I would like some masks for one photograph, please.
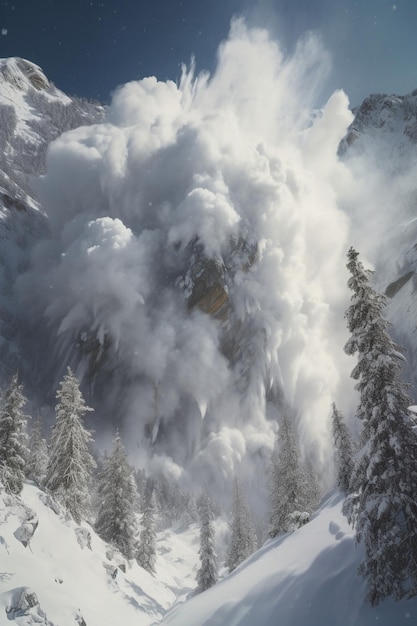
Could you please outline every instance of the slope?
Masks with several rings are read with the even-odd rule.
[[[175,608],[163,619],[161,626],[275,626],[324,626],[368,626],[376,622],[379,626],[403,625],[417,622],[417,599],[396,603],[390,599],[373,608],[365,602],[365,583],[357,576],[356,571],[361,555],[361,547],[356,548],[352,532],[341,512],[342,496],[335,492],[328,496],[309,524],[294,532],[269,542],[228,577],[208,591]]]
[[[127,626],[139,623],[143,626],[157,623],[179,595],[186,593],[194,586],[194,574],[198,557],[197,549],[193,545],[197,536],[197,528],[192,525],[184,534],[164,531],[158,541],[157,573],[154,577],[138,566],[134,560],[129,562],[98,537],[87,523],[78,526],[68,518],[50,497],[32,484],[26,484],[20,499],[9,495],[3,491],[0,496],[0,624],[6,623],[6,618],[19,626],[42,624],[46,626],[75,626],[80,625]]]

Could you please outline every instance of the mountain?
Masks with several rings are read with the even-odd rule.
[[[95,428],[96,446],[104,450],[119,427],[134,466],[164,476],[195,491],[204,485],[219,503],[228,504],[233,475],[240,478],[263,531],[267,504],[267,469],[280,420],[286,415],[297,427],[303,460],[319,475],[323,493],[333,484],[333,462],[329,423],[331,401],[343,409],[353,430],[356,396],[349,375],[354,363],[342,352],[347,335],[344,314],[349,302],[345,254],[352,244],[375,270],[375,284],[387,294],[393,335],[407,348],[410,380],[416,376],[415,297],[416,247],[416,96],[372,96],[352,114],[344,92],[335,92],[320,111],[314,110],[313,86],[320,75],[320,59],[306,40],[289,61],[267,35],[236,20],[229,39],[219,48],[217,68],[211,77],[185,69],[179,84],[150,77],[118,87],[108,108],[64,95],[31,62],[15,58],[0,61],[1,168],[1,308],[1,377],[5,385],[17,368],[30,400],[30,412],[41,411],[46,427],[51,423],[56,388],[69,365],[77,375],[88,403],[96,409],[86,426]],[[6,565],[1,591],[2,608],[18,623],[88,624],[160,620],[172,603],[190,592],[196,565],[196,527],[183,540],[171,530],[160,549],[161,568],[153,580],[134,564],[123,569],[86,523],[77,528],[42,492],[27,484],[21,501],[2,494],[1,547]],[[332,495],[304,528],[269,543],[214,589],[166,615],[165,624],[273,624],[280,613],[284,624],[328,623],[355,624],[404,622],[415,614],[414,601],[395,604],[388,600],[372,611],[364,602],[365,589],[355,573],[360,553],[340,512],[340,496]],[[95,594],[86,595],[90,579]]]
[[[33,188],[33,177],[44,173],[47,146],[64,131],[102,119],[104,112],[102,105],[77,98],[70,98],[51,84],[40,68],[29,61],[19,58],[0,59],[0,235],[2,243],[0,253],[1,273],[0,277],[1,325],[0,342],[1,357],[0,376],[7,380],[13,372],[22,367],[22,357],[21,350],[22,332],[17,330],[18,322],[15,300],[12,292],[17,276],[29,267],[31,251],[34,245],[48,234],[48,221]]]
[[[404,96],[380,94],[372,94],[354,111],[355,117],[339,147],[339,153],[355,178],[356,192],[346,201],[345,209],[352,219],[352,231],[359,250],[363,250],[375,269],[375,282],[378,289],[388,297],[387,315],[393,325],[392,332],[396,340],[407,349],[407,377],[417,389],[416,295],[417,281],[417,224],[415,213],[417,198],[415,175],[417,164],[417,91]]]
[[[218,68],[209,81],[186,70],[179,85],[150,77],[119,87],[108,108],[69,97],[54,87],[36,65],[18,58],[1,61],[2,94],[4,161],[2,168],[2,369],[5,382],[18,367],[33,405],[50,424],[55,391],[68,365],[75,371],[94,416],[88,418],[99,446],[105,446],[117,426],[125,434],[131,455],[140,466],[170,474],[187,483],[209,482],[216,496],[228,502],[231,475],[238,471],[261,518],[267,503],[266,469],[274,443],[278,420],[286,413],[298,424],[303,455],[312,461],[326,489],[332,484],[327,468],[330,453],[329,412],[334,400],[351,416],[356,399],[348,376],[353,365],[343,353],[346,332],[343,314],[349,300],[346,286],[345,253],[352,243],[375,268],[378,286],[392,296],[389,313],[399,340],[409,349],[411,377],[415,358],[414,235],[415,97],[372,96],[352,116],[344,93],[336,91],[321,112],[310,112],[303,82],[290,81],[272,41],[258,40],[238,22],[219,54]],[[232,76],[239,58],[250,51],[259,64],[234,83],[231,99],[227,76]],[[282,74],[288,82],[284,88],[275,77]],[[253,80],[261,81],[258,91],[252,92]],[[268,87],[268,108],[263,95]]]

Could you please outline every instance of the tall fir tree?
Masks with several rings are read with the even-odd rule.
[[[64,377],[56,394],[59,401],[56,407],[56,422],[53,427],[52,432],[50,458],[45,484],[48,489],[57,496],[76,522],[80,523],[82,519],[88,517],[90,509],[90,491],[91,472],[97,466],[88,449],[93,440],[91,434],[83,425],[81,418],[87,411],[94,410],[87,406],[81,393],[77,379],[69,367],[67,373]]]
[[[279,428],[276,444],[271,458],[270,471],[270,508],[269,533],[271,537],[287,532],[294,527],[294,513],[309,513],[315,505],[307,477],[301,462],[298,438],[294,429],[287,415],[284,415]]]
[[[397,600],[404,597],[411,597],[417,595],[417,504],[415,494],[417,482],[417,436],[413,429],[408,408],[411,403],[405,384],[401,381],[404,358],[402,351],[391,339],[388,333],[388,323],[383,316],[385,298],[374,290],[370,282],[371,272],[364,269],[356,251],[352,247],[348,254],[348,268],[351,274],[348,284],[353,293],[346,317],[351,336],[345,346],[347,354],[357,354],[358,361],[352,372],[352,377],[358,381],[356,387],[360,394],[360,402],[357,413],[362,423],[361,443],[362,447],[354,469],[352,483],[356,491],[346,499],[344,509],[349,520],[356,529],[356,540],[364,544],[364,556],[358,571],[367,579],[369,600],[374,605],[387,596],[391,596]]]
[[[231,528],[226,565],[230,573],[242,562],[252,554],[257,548],[257,539],[251,512],[239,480],[235,477],[233,485],[231,520]]]
[[[22,391],[23,387],[18,382],[18,377],[16,373],[8,387],[2,394],[0,401],[0,448],[1,480],[5,488],[14,494],[19,494],[22,490],[25,477],[25,472],[26,460],[28,455],[26,425],[27,426],[26,418],[23,413],[22,409],[26,401]]]
[[[126,558],[131,559],[135,554],[135,538],[137,531],[137,526],[135,512],[135,506],[138,500],[138,496],[133,471],[128,462],[125,450],[119,434],[117,433],[111,454],[105,461],[103,471],[99,474],[98,496],[98,510],[95,528],[101,538],[115,546]]]
[[[154,490],[154,481],[149,477],[146,482],[145,495],[142,506],[141,527],[136,559],[139,565],[151,573],[155,573],[156,555],[156,542],[155,519],[155,514],[156,506]]]
[[[334,443],[336,472],[336,483],[339,488],[346,493],[349,493],[352,477],[354,465],[354,460],[353,446],[350,434],[344,422],[343,416],[334,403],[332,405],[332,431]]]
[[[38,414],[33,424],[29,442],[29,451],[25,470],[27,478],[31,479],[39,486],[43,486],[45,479],[49,461],[48,446],[46,439],[42,435],[42,423],[41,418]]]
[[[217,557],[214,546],[214,531],[212,523],[214,517],[210,500],[207,494],[203,494],[198,503],[198,509],[200,520],[200,544],[199,555],[201,564],[196,576],[197,584],[197,593],[203,592],[216,584],[218,577]]]

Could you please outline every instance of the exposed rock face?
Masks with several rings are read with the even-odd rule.
[[[385,295],[390,298],[393,298],[408,281],[414,276],[414,272],[410,271],[393,282],[388,285],[385,291]]]
[[[364,134],[393,133],[397,135],[396,142],[401,141],[401,136],[417,143],[417,89],[411,93],[404,96],[381,94],[373,94],[366,98],[361,105],[354,110],[355,118],[340,145],[340,154],[345,154],[354,143],[362,138]]]
[[[21,58],[18,57],[14,58],[10,58],[5,60],[0,69],[4,79],[14,87],[21,90],[25,90],[30,85],[38,90],[47,89],[51,87],[51,85],[41,69],[33,63]]]
[[[188,300],[188,306],[191,311],[196,306],[202,311],[219,319],[227,319],[230,312],[230,304],[226,279],[226,269],[221,259],[202,259],[191,269],[192,281],[192,290]]]
[[[257,251],[256,243],[249,244],[246,240],[241,239],[237,241],[230,241],[230,246],[222,258],[207,258],[200,244],[195,241],[189,248],[189,258],[188,263],[189,267],[185,275],[177,282],[184,291],[187,299],[187,306],[190,311],[197,307],[203,312],[223,322],[227,321],[231,315],[233,307],[230,291],[236,271],[241,270],[246,271],[255,262]]]

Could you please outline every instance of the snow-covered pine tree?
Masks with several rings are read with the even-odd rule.
[[[26,418],[22,412],[22,409],[26,401],[22,391],[22,386],[18,382],[18,377],[16,373],[7,389],[2,393],[0,401],[0,461],[1,481],[5,488],[14,494],[19,494],[22,490],[25,477],[25,467],[28,454],[26,426],[27,424]]]
[[[244,495],[242,487],[238,479],[235,477],[233,485],[231,521],[231,530],[226,565],[230,573],[243,561],[251,555],[257,548],[257,539],[252,516],[249,506]]]
[[[155,573],[156,551],[155,512],[156,508],[154,490],[154,484],[152,479],[148,477],[146,484],[144,501],[143,501],[141,521],[141,529],[136,558],[139,565],[151,573]]]
[[[285,415],[281,422],[274,451],[271,458],[270,473],[270,507],[269,536],[274,537],[293,528],[293,513],[296,512],[300,515],[306,512],[309,513],[314,505],[311,496],[307,478],[301,462],[298,439],[289,418]]]
[[[88,516],[90,507],[90,497],[89,490],[92,471],[96,464],[89,451],[89,446],[92,441],[91,433],[84,427],[81,418],[87,411],[94,410],[87,406],[81,393],[77,379],[69,367],[67,373],[64,377],[56,394],[59,401],[56,407],[56,422],[53,427],[51,440],[50,459],[45,484],[48,489],[57,496],[77,523]]]
[[[135,538],[137,531],[136,517],[134,511],[138,496],[133,471],[128,462],[124,447],[118,432],[114,441],[111,455],[105,460],[104,467],[98,478],[98,510],[95,528],[101,538],[115,546],[129,560],[135,556]]]
[[[302,467],[304,474],[306,489],[306,511],[310,513],[317,509],[323,494],[317,470],[315,465],[310,457],[307,457]]]
[[[404,358],[401,350],[391,339],[388,333],[388,323],[382,315],[385,305],[385,298],[374,290],[370,283],[371,273],[363,268],[356,251],[352,247],[348,254],[348,268],[351,274],[348,284],[353,293],[350,306],[346,314],[347,321],[351,336],[345,346],[347,354],[357,354],[358,362],[352,372],[352,377],[358,381],[356,387],[360,393],[360,403],[357,413],[362,422],[361,442],[362,446],[353,474],[352,485],[357,491],[346,498],[344,510],[349,520],[355,528],[357,541],[363,543],[365,550],[359,572],[367,579],[369,600],[374,605],[387,596],[398,599],[417,595],[417,509],[416,496],[417,474],[417,436],[413,429],[408,408],[411,403],[405,384],[401,380]]]
[[[49,461],[48,446],[46,439],[42,435],[42,423],[40,415],[38,415],[33,424],[29,441],[29,449],[25,471],[27,478],[31,479],[39,486],[43,485],[45,479]]]
[[[197,582],[197,593],[203,592],[211,587],[217,582],[218,576],[217,556],[214,547],[214,531],[212,523],[213,518],[213,514],[210,500],[207,494],[203,494],[199,500],[198,505],[198,509],[200,520],[200,548],[199,553],[201,565],[197,572],[196,578]]]
[[[350,485],[352,477],[354,464],[353,446],[350,434],[344,422],[343,416],[334,403],[332,405],[332,430],[335,449],[335,462],[337,475],[336,482],[339,488],[347,494],[350,489]]]

